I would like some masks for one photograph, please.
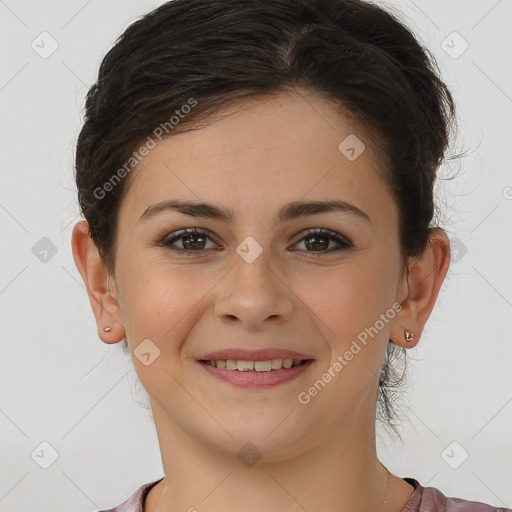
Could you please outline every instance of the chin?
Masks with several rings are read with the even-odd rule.
[[[291,453],[296,453],[298,444],[303,443],[307,432],[297,425],[296,418],[292,419],[294,415],[290,414],[291,410],[275,412],[257,410],[253,412],[258,418],[251,420],[244,415],[231,422],[226,419],[222,424],[231,435],[230,436],[223,430],[211,440],[212,444],[231,455],[235,453],[242,460],[245,455],[251,461],[251,456],[258,459],[264,457],[265,461],[284,459],[289,458]]]

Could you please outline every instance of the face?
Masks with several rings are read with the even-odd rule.
[[[397,207],[379,172],[383,165],[364,136],[335,111],[332,104],[315,94],[284,93],[271,98],[246,100],[207,127],[171,136],[152,149],[130,176],[132,181],[120,209],[114,287],[136,373],[149,395],[157,425],[176,436],[194,436],[215,449],[236,451],[248,440],[270,456],[308,448],[352,425],[369,426],[373,420],[379,373],[387,346],[394,310],[400,295],[401,269]],[[244,350],[270,349],[292,351],[311,361],[302,368],[280,369],[279,373],[296,372],[284,382],[265,386],[243,371],[236,374],[246,379],[246,388],[217,377],[236,370],[206,368],[202,361],[211,352],[227,349]],[[355,160],[351,152],[342,152],[338,146],[352,133],[367,147]],[[213,208],[156,209],[152,206],[169,200],[209,204]],[[139,345],[151,354],[144,365],[137,356]],[[314,202],[325,207],[301,208],[300,204]],[[329,209],[324,204],[336,202],[339,207]],[[255,360],[272,359],[279,357],[250,357]],[[219,216],[230,211],[231,218]]]

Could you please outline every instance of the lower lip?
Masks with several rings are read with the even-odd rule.
[[[239,387],[246,388],[264,388],[269,387],[293,380],[297,378],[309,369],[315,360],[309,360],[302,364],[288,369],[273,370],[268,372],[256,372],[232,370],[223,368],[211,367],[208,363],[198,362],[210,375]]]

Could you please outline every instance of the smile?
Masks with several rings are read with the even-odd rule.
[[[313,359],[302,360],[284,359],[274,359],[270,360],[256,361],[232,360],[200,360],[201,367],[205,369],[211,376],[239,387],[248,388],[259,388],[272,386],[293,380],[297,378],[311,367],[314,362]]]
[[[231,359],[225,360],[207,361],[212,367],[221,368],[225,368],[229,370],[246,371],[267,372],[281,369],[282,368],[288,369],[300,365],[306,361],[293,359],[286,358],[288,359],[275,359],[260,361],[230,360]]]

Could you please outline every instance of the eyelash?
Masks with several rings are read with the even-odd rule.
[[[307,238],[313,236],[320,237],[324,237],[331,241],[338,243],[341,247],[334,249],[318,252],[302,250],[311,254],[312,256],[317,257],[331,253],[349,249],[353,247],[353,244],[346,238],[332,231],[322,228],[320,229],[308,229],[302,238],[297,241],[295,245]],[[166,236],[158,243],[161,245],[169,248],[174,252],[181,254],[187,254],[187,256],[193,256],[197,254],[203,253],[207,250],[190,250],[180,249],[170,246],[175,242],[187,236],[202,236],[206,235],[212,242],[213,235],[209,230],[193,228],[194,229],[185,229],[179,232],[170,238]]]

